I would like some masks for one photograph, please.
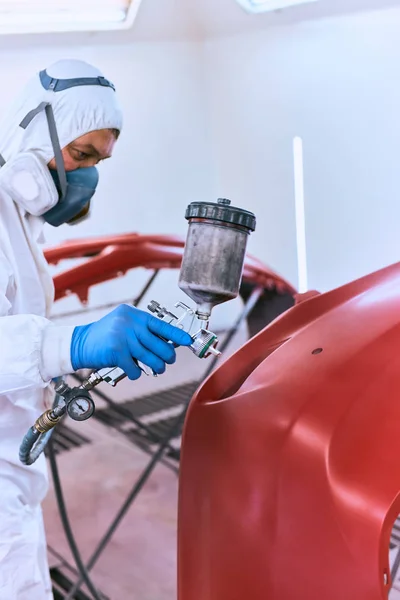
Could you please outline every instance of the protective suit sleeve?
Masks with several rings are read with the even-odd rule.
[[[13,316],[0,316],[0,394],[32,386],[45,387],[52,378],[74,372],[70,360],[70,345],[74,327],[64,326],[56,326],[46,319],[33,315],[17,315]]]
[[[48,321],[44,329],[42,335],[41,353],[40,370],[41,376],[44,381],[48,381],[52,378],[72,373],[74,370],[71,363],[71,341],[75,326],[57,326]]]
[[[45,387],[52,378],[73,372],[70,357],[70,345],[74,327],[66,326],[55,326],[46,318],[28,314],[24,315],[10,315],[11,303],[8,297],[12,292],[12,272],[5,258],[0,251],[0,395],[13,391],[35,386]]]

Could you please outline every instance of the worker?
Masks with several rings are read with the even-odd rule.
[[[53,403],[52,379],[83,368],[121,367],[130,379],[137,379],[142,374],[135,361],[140,361],[160,374],[175,361],[174,345],[189,345],[192,341],[188,334],[144,312],[127,305],[122,305],[98,321],[84,326],[58,326],[48,320],[54,296],[53,284],[41,247],[43,226],[46,222],[54,226],[76,222],[89,214],[90,201],[96,189],[98,177],[96,164],[110,157],[122,127],[122,118],[114,87],[96,68],[82,61],[64,60],[56,63],[34,76],[13,104],[0,127],[0,600],[47,600],[53,598],[46,555],[46,547],[41,508],[49,484],[44,455],[31,467],[22,466],[18,457],[20,443],[25,433],[40,414]]]

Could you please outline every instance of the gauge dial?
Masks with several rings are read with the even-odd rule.
[[[91,417],[94,413],[95,407],[93,400],[89,398],[85,397],[77,397],[71,401],[68,405],[67,410],[70,417],[74,420],[79,421],[83,421]]]

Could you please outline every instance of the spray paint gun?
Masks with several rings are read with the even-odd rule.
[[[179,286],[196,304],[195,310],[181,302],[176,303],[174,313],[153,300],[149,304],[147,309],[161,319],[189,333],[193,340],[189,348],[198,357],[202,359],[211,356],[217,357],[221,354],[217,349],[218,337],[207,328],[213,307],[234,298],[238,295],[242,274],[248,237],[249,233],[255,230],[256,220],[254,214],[245,210],[230,206],[230,200],[220,198],[217,203],[195,202],[188,206],[185,217],[189,222],[187,238],[179,278]],[[26,435],[20,448],[20,460],[25,464],[32,464],[42,451],[52,430],[66,413],[74,420],[82,421],[91,417],[96,409],[89,391],[99,384],[105,382],[114,387],[127,376],[122,369],[115,367],[101,369],[93,372],[77,387],[72,388],[62,380],[56,383],[55,390],[58,396],[58,404],[41,415]],[[146,375],[157,376],[150,368],[138,362],[137,364]],[[183,311],[178,316],[178,310]]]
[[[88,392],[100,383],[104,382],[114,387],[127,376],[119,366],[112,368],[105,368],[92,372],[89,377],[85,379],[79,387],[71,388],[62,380],[55,387],[56,393],[64,399],[66,412],[72,419],[80,421],[85,420],[93,415],[95,408],[94,403]],[[181,302],[175,303],[175,309],[182,309],[182,314],[178,315],[163,307],[153,299],[148,306],[149,311],[154,313],[159,318],[191,334],[196,318],[195,311]],[[219,357],[221,353],[216,348],[218,341],[217,335],[205,328],[202,321],[202,326],[191,336],[193,341],[189,348],[198,358],[205,358],[211,355]],[[158,376],[152,369],[137,361],[138,366],[146,375],[156,377]]]
[[[95,404],[90,394],[91,389],[104,382],[114,387],[127,376],[124,371],[118,367],[112,367],[93,371],[78,387],[71,387],[62,379],[55,381],[55,391],[57,395],[57,404],[43,413],[25,435],[20,447],[19,456],[21,462],[26,465],[30,465],[34,463],[47,445],[53,429],[66,414],[75,421],[84,421],[90,418],[95,413]],[[211,355],[217,358],[221,354],[216,348],[218,341],[217,335],[207,329],[208,323],[200,319],[200,328],[196,323],[199,319],[194,310],[181,302],[176,303],[175,308],[173,312],[162,306],[153,299],[147,308],[159,318],[189,333],[192,338],[192,344],[188,347],[198,358],[206,358]],[[138,367],[147,375],[156,377],[158,375],[151,369],[137,360]],[[182,311],[178,316],[178,309]]]
[[[195,311],[183,303],[179,302],[175,304],[175,309],[179,308],[183,310],[182,314],[178,316],[167,309],[153,299],[148,306],[148,310],[153,313],[162,320],[176,327],[185,331],[191,335],[193,342],[189,347],[192,352],[200,358],[205,358],[212,354],[217,357],[221,354],[216,348],[218,341],[217,335],[201,326],[193,335],[191,333],[196,316]],[[84,384],[86,389],[90,389],[99,383],[103,381],[114,387],[127,376],[122,369],[116,367],[114,368],[104,368],[94,372],[85,380]],[[150,368],[137,360],[138,367],[147,375],[157,377],[157,374]]]
[[[34,428],[41,434],[45,433],[54,427],[66,413],[74,420],[83,421],[91,417],[95,410],[95,403],[88,392],[99,384],[104,382],[114,387],[127,376],[120,367],[105,368],[92,372],[78,387],[71,387],[62,380],[58,381],[55,386],[55,390],[59,397],[58,405],[48,410],[37,419]],[[209,323],[201,321],[200,328],[191,334],[196,320],[195,311],[181,302],[175,303],[175,309],[181,309],[181,314],[177,315],[177,310],[173,312],[162,306],[153,299],[148,306],[148,310],[153,313],[159,318],[189,333],[193,341],[189,348],[198,358],[205,358],[211,355],[217,357],[221,354],[216,348],[218,341],[218,336],[204,327]],[[147,375],[157,377],[157,373],[137,360],[138,367]]]

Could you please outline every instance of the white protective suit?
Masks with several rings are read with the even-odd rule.
[[[28,83],[0,125],[0,153],[7,162],[0,170],[0,600],[47,600],[53,598],[48,570],[45,538],[40,505],[46,494],[48,486],[47,468],[43,454],[32,466],[24,466],[18,461],[19,446],[24,435],[38,417],[52,402],[52,378],[72,372],[70,360],[70,345],[73,328],[53,325],[48,319],[54,296],[53,282],[41,249],[43,218],[31,215],[41,211],[33,198],[30,205],[22,205],[6,192],[2,173],[12,170],[13,160],[22,152],[35,153],[46,165],[54,156],[44,111],[37,115],[25,131],[18,126],[26,114],[44,101],[52,103],[61,148],[88,132],[106,128],[122,129],[122,119],[115,92],[110,88],[98,86],[86,86],[74,87],[58,93],[44,90],[37,75]],[[93,67],[81,61],[59,61],[46,71],[53,78],[99,77],[101,73]],[[42,198],[49,190],[41,190]],[[50,197],[50,203],[54,205],[55,199]]]

